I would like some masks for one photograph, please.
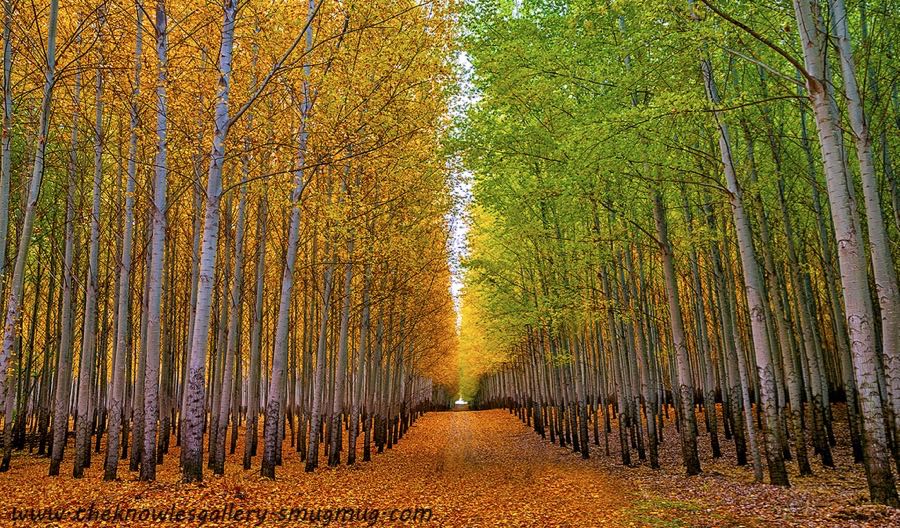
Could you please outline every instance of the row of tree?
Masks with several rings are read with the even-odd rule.
[[[875,0],[795,0],[793,4],[703,0],[697,3],[544,1],[502,2],[474,1],[465,12],[466,46],[476,100],[455,134],[463,163],[473,171],[473,225],[460,345],[463,386],[481,406],[511,406],[540,433],[589,455],[589,428],[609,446],[610,414],[617,416],[622,463],[632,464],[632,451],[659,468],[659,443],[670,403],[674,409],[687,474],[701,472],[697,421],[702,420],[713,458],[722,456],[721,432],[734,443],[738,464],[751,464],[758,482],[767,468],[771,484],[789,485],[788,462],[796,462],[799,475],[811,475],[813,457],[833,468],[834,402],[845,402],[853,456],[864,465],[872,501],[898,506],[895,471],[900,470],[900,303],[896,254],[900,240],[900,192],[894,170],[900,127],[899,64],[893,50],[900,32],[895,3]],[[476,350],[495,350],[491,358],[476,359]]]
[[[287,439],[311,472],[326,454],[329,465],[339,465],[345,447],[349,464],[393,445],[421,411],[450,404],[456,374],[452,362],[456,339],[448,270],[446,170],[436,153],[444,118],[449,20],[445,3],[416,4],[395,0],[281,2],[225,0],[213,4],[191,0],[81,0],[64,6],[4,0],[2,177],[0,195],[0,270],[5,302],[0,371],[3,471],[10,468],[12,450],[25,448],[50,457],[50,475],[59,474],[66,448],[74,450],[73,476],[81,477],[101,450],[104,479],[117,479],[121,459],[144,480],[153,480],[172,443],[179,446],[183,480],[200,481],[205,465],[222,475],[227,452],[234,454],[243,436],[243,467],[248,470],[259,453],[262,476],[274,477]]]

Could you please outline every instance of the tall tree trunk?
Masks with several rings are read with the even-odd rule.
[[[812,193],[813,206],[816,216],[817,235],[821,247],[826,289],[828,295],[834,330],[834,338],[840,361],[841,378],[846,400],[851,441],[855,462],[863,462],[860,421],[858,407],[857,391],[851,354],[849,347],[845,316],[841,297],[838,293],[834,267],[834,260],[825,222],[825,214],[821,205],[820,195],[812,149],[808,138],[805,105],[800,105],[801,143],[806,156],[808,176]]]
[[[61,304],[60,339],[57,359],[55,400],[54,404],[52,452],[49,472],[49,476],[57,476],[63,456],[68,428],[71,384],[70,380],[72,367],[73,294],[77,295],[73,265],[74,257],[74,237],[75,203],[78,139],[78,126],[81,80],[80,67],[76,73],[73,100],[74,109],[67,172],[68,185],[67,189],[65,235],[63,270],[63,284]]]
[[[869,296],[867,270],[858,215],[849,188],[845,172],[843,148],[837,136],[838,124],[825,85],[826,74],[825,57],[825,33],[817,0],[794,0],[795,11],[804,57],[807,90],[813,106],[826,173],[826,181],[838,250],[838,257],[846,315],[863,424],[864,440],[864,461],[871,498],[875,502],[892,505],[900,505],[890,462],[881,395],[879,391],[876,367],[876,349],[872,302]]]
[[[264,290],[267,207],[267,199],[265,193],[260,200],[257,229],[257,237],[258,245],[257,252],[255,305],[253,314],[250,343],[250,363],[248,383],[248,400],[243,464],[245,470],[250,468],[253,454],[258,435],[260,366],[261,360],[260,356]]]
[[[882,212],[871,139],[862,101],[856,78],[856,70],[848,26],[846,9],[843,0],[829,0],[842,73],[843,91],[847,101],[847,108],[860,171],[874,278],[882,323],[882,351],[885,361],[886,377],[890,386],[888,392],[889,401],[885,402],[892,411],[892,433],[895,444],[900,436],[900,295],[896,270]]]
[[[145,393],[147,342],[146,337],[149,295],[150,261],[152,257],[152,251],[148,250],[145,253],[143,272],[143,284],[142,289],[139,340],[134,376],[134,385],[131,409],[133,425],[133,432],[132,436],[133,446],[129,462],[129,471],[139,471],[143,453]],[[150,235],[151,231],[149,225],[145,235],[145,247],[150,248],[151,244]]]
[[[352,233],[347,243],[347,253],[344,273],[345,277],[338,349],[338,356],[336,365],[333,404],[331,412],[331,419],[329,451],[329,457],[328,462],[329,466],[337,466],[340,462],[342,418],[344,403],[344,388],[346,377],[348,358],[348,340],[350,313],[351,290],[353,275],[353,262],[354,241]]]
[[[658,240],[662,257],[672,334],[679,379],[680,413],[680,429],[683,461],[688,475],[698,475],[701,470],[695,434],[696,420],[693,408],[694,392],[691,375],[683,322],[672,252],[668,239],[668,229],[666,224],[665,213],[661,195],[657,192],[654,196],[654,209]]]
[[[269,389],[267,397],[264,432],[265,436],[263,459],[261,466],[261,476],[275,479],[275,468],[277,455],[281,450],[279,431],[281,427],[282,405],[282,388],[287,360],[287,342],[289,335],[288,325],[299,234],[301,215],[301,202],[304,190],[312,178],[306,175],[306,160],[308,136],[307,123],[311,106],[309,81],[310,75],[310,66],[308,58],[304,65],[303,97],[300,128],[298,138],[298,150],[297,167],[294,172],[294,187],[291,197],[291,211],[287,251],[282,279],[275,335],[274,351]],[[311,22],[315,12],[314,1],[310,0],[306,32],[306,53],[310,53],[312,49],[313,33]]]
[[[231,83],[232,55],[237,7],[236,0],[224,0],[222,36],[219,58],[219,78],[215,117],[215,128],[209,168],[198,279],[197,302],[189,360],[187,382],[183,404],[182,433],[182,479],[187,482],[202,480],[202,439],[205,414],[204,391],[206,354],[212,303],[212,295],[215,284],[215,267],[218,238],[223,166],[226,142],[229,126],[229,99]]]
[[[94,140],[94,168],[88,272],[85,282],[86,286],[84,320],[82,336],[82,346],[78,378],[78,389],[79,399],[76,422],[75,462],[73,472],[74,478],[82,478],[84,469],[90,464],[89,456],[92,421],[90,414],[93,403],[91,393],[94,382],[93,378],[96,338],[99,268],[99,249],[102,177],[103,125],[103,110],[104,73],[102,66],[98,66],[96,75]],[[97,40],[102,43],[102,33],[105,17],[101,8]],[[99,63],[103,60],[101,55]]]
[[[136,0],[136,13],[134,66],[135,70],[134,83],[130,104],[130,137],[125,198],[124,224],[123,228],[121,266],[119,281],[116,333],[114,349],[114,367],[109,409],[110,418],[104,476],[105,481],[115,480],[117,475],[119,445],[124,413],[123,403],[125,391],[125,366],[127,359],[127,336],[130,325],[130,295],[134,213],[134,202],[136,186],[138,127],[138,100],[140,93],[140,76],[142,60],[143,36],[142,22],[143,10],[142,0]]]
[[[178,446],[182,444],[185,404],[188,382],[190,357],[196,308],[199,279],[199,263],[201,236],[201,202],[202,204],[200,181],[200,159],[203,154],[199,152],[194,155],[193,164],[194,175],[193,190],[193,224],[192,228],[193,236],[191,256],[191,267],[190,300],[186,335],[185,339],[181,379],[181,394],[179,398],[179,433],[177,439]],[[185,454],[185,450],[181,450],[182,461]],[[201,126],[201,140],[202,138],[202,124]]]
[[[324,400],[325,394],[325,374],[327,354],[327,340],[329,316],[331,311],[331,298],[334,280],[334,266],[333,255],[326,265],[322,298],[322,309],[317,347],[316,364],[313,391],[313,398],[310,416],[310,428],[305,469],[308,473],[312,471],[318,466],[319,445],[322,421],[322,411],[325,406]]]
[[[238,208],[234,248],[234,265],[233,282],[230,291],[230,302],[231,306],[228,324],[228,339],[224,364],[223,378],[221,391],[220,408],[212,411],[218,413],[218,417],[214,464],[214,473],[220,475],[224,473],[225,449],[228,422],[233,394],[234,373],[239,344],[238,343],[239,325],[241,314],[241,295],[243,284],[243,267],[245,215],[247,196],[247,170],[245,169]]]
[[[2,90],[3,94],[2,113],[2,137],[0,141],[0,286],[5,281],[6,271],[6,249],[8,236],[9,218],[9,203],[11,160],[12,122],[12,60],[13,56],[12,41],[12,28],[14,13],[14,5],[13,0],[3,0],[3,67]]]
[[[218,431],[218,421],[222,395],[221,389],[228,338],[228,315],[230,311],[230,292],[232,272],[231,262],[232,238],[232,210],[233,194],[228,194],[225,203],[222,230],[224,234],[224,252],[220,255],[219,278],[219,293],[216,300],[218,314],[213,324],[214,331],[216,338],[212,351],[210,362],[211,373],[206,392],[207,394],[209,418],[207,429],[208,433],[208,468],[214,469]]]
[[[364,400],[364,392],[365,388],[364,381],[369,369],[367,365],[368,340],[370,321],[370,298],[369,287],[371,280],[371,269],[368,263],[363,274],[362,308],[359,339],[354,381],[351,396],[351,403],[348,444],[348,456],[347,461],[348,465],[353,465],[356,461],[356,449],[361,408],[363,413],[362,420],[363,427],[366,427],[368,409]]]
[[[752,237],[750,221],[744,208],[742,190],[737,180],[728,129],[721,111],[714,112],[719,132],[719,147],[725,174],[737,237],[751,322],[752,339],[760,383],[758,398],[766,419],[766,452],[770,482],[776,485],[788,486],[789,482],[785,465],[780,413],[778,408],[774,356],[769,343],[766,316],[765,294]],[[716,105],[720,102],[714,79],[710,60],[703,60],[702,66],[707,95],[712,104]]]
[[[705,412],[710,436],[710,441],[713,458],[721,458],[721,451],[718,436],[718,426],[716,412],[714,369],[706,324],[705,305],[696,250],[691,246],[689,262],[691,271],[692,286],[694,291],[695,304],[694,317],[696,321],[698,346],[700,350],[699,365],[704,380],[703,387],[703,396]],[[686,195],[682,190],[685,219],[689,227],[692,228],[693,218],[691,207]]]
[[[44,83],[36,137],[36,144],[30,184],[22,218],[22,224],[17,254],[7,301],[7,306],[4,321],[2,349],[0,349],[0,396],[5,397],[9,388],[6,382],[6,376],[17,338],[17,328],[22,310],[26,260],[28,256],[35,215],[43,177],[45,152],[48,138],[53,91],[56,80],[56,47],[59,6],[58,0],[51,0],[49,11],[46,62],[44,73]]]
[[[144,421],[143,452],[140,475],[141,481],[151,481],[156,479],[157,449],[157,428],[159,417],[159,391],[160,355],[164,352],[160,338],[162,326],[161,303],[165,248],[167,213],[166,199],[168,166],[167,159],[167,58],[168,36],[165,0],[157,0],[156,11],[156,44],[158,73],[156,91],[156,126],[157,148],[154,170],[154,193],[151,208],[151,233],[148,308],[146,339],[146,357],[144,395]]]

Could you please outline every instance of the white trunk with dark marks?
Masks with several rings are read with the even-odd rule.
[[[728,128],[721,111],[714,112],[719,132],[718,141],[731,205],[751,322],[751,332],[759,379],[759,402],[765,414],[766,422],[765,440],[770,482],[776,485],[788,486],[789,482],[783,458],[783,443],[777,399],[774,361],[767,330],[765,293],[753,240],[749,217],[744,208],[743,193],[737,179]],[[714,106],[720,102],[709,59],[701,62],[708,99]]]
[[[900,432],[900,293],[898,289],[897,273],[892,256],[886,227],[882,212],[871,139],[862,100],[856,78],[856,69],[848,26],[846,9],[843,0],[829,0],[836,41],[839,52],[843,83],[843,92],[846,98],[850,124],[860,170],[873,272],[882,323],[882,345],[885,362],[885,372],[889,387],[889,404],[893,410],[893,433],[895,440]]]
[[[146,336],[146,358],[144,392],[144,430],[140,477],[144,481],[155,481],[157,458],[157,429],[159,417],[159,391],[160,357],[163,352],[161,338],[162,323],[161,304],[166,235],[167,209],[166,199],[168,166],[167,159],[167,49],[168,45],[167,16],[164,0],[157,0],[156,13],[156,44],[158,71],[156,91],[156,127],[157,149],[154,165],[154,192],[150,212],[151,234],[147,325]]]
[[[136,29],[134,63],[135,67],[134,85],[130,106],[130,136],[125,197],[124,225],[122,241],[121,267],[119,277],[119,284],[116,332],[114,347],[114,366],[109,405],[109,429],[107,439],[107,450],[105,464],[104,480],[114,480],[117,475],[120,439],[124,414],[123,404],[125,397],[125,372],[127,339],[130,322],[130,288],[134,223],[134,201],[136,185],[138,128],[138,100],[140,92],[140,77],[142,57],[143,30],[142,32],[143,6],[141,0],[136,1]]]
[[[899,502],[892,472],[884,419],[884,407],[878,385],[876,339],[874,326],[872,301],[869,295],[867,268],[859,219],[845,172],[843,147],[838,136],[839,127],[826,86],[826,34],[817,0],[793,0],[807,75],[806,85],[813,108],[825,168],[826,182],[837,244],[838,259],[854,370],[863,422],[864,442],[864,461],[871,498],[875,502],[898,506]]]
[[[182,419],[182,477],[187,482],[202,480],[202,439],[205,414],[205,368],[213,291],[215,287],[215,266],[218,242],[220,207],[222,191],[222,174],[229,123],[229,99],[231,83],[232,55],[237,7],[236,0],[224,0],[222,38],[219,59],[219,78],[215,117],[215,127],[208,176],[203,231],[198,273],[197,304],[195,310]]]
[[[59,6],[58,0],[51,0],[48,24],[47,49],[44,81],[31,179],[25,204],[17,254],[7,300],[4,320],[2,348],[0,348],[0,401],[5,401],[7,371],[16,341],[18,321],[21,314],[26,262],[32,234],[37,204],[40,193],[44,169],[44,162],[49,126],[56,69],[56,47]]]

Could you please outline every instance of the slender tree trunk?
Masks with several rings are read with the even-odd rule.
[[[219,57],[219,79],[215,118],[215,128],[208,177],[198,279],[197,302],[189,360],[187,382],[183,404],[182,433],[182,476],[184,481],[189,482],[202,480],[202,439],[205,414],[204,392],[206,353],[213,292],[215,284],[215,267],[219,226],[220,206],[222,190],[222,169],[229,124],[229,99],[231,83],[232,55],[237,4],[235,0],[224,0],[222,38]]]
[[[749,312],[751,317],[751,331],[760,384],[758,397],[766,419],[766,452],[771,484],[788,486],[789,482],[785,465],[781,423],[778,406],[775,366],[768,336],[764,290],[753,242],[749,218],[744,208],[742,190],[737,180],[728,129],[721,111],[715,111],[715,115],[719,131],[719,146],[728,188],[742,265]],[[704,60],[702,64],[707,96],[715,106],[720,103],[709,60]]]
[[[264,290],[267,207],[267,201],[265,193],[260,200],[259,211],[259,219],[257,227],[257,240],[256,293],[251,332],[250,349],[250,363],[248,383],[248,398],[245,442],[243,463],[245,469],[250,469],[254,448],[258,434],[259,404],[260,356]]]
[[[76,478],[81,478],[85,467],[90,466],[89,456],[92,422],[90,414],[93,403],[91,393],[94,382],[93,378],[96,338],[98,290],[100,221],[101,205],[103,130],[103,111],[104,71],[99,66],[96,73],[94,141],[94,177],[93,182],[88,274],[86,278],[85,310],[82,337],[82,346],[78,378],[78,388],[79,400],[76,421],[75,463],[72,475]],[[104,16],[101,12],[97,40],[102,43],[101,35]]]
[[[185,404],[185,398],[187,393],[189,366],[197,298],[199,275],[199,264],[201,233],[201,217],[200,210],[202,201],[201,197],[200,178],[201,171],[199,166],[202,153],[195,153],[193,163],[194,174],[193,191],[193,236],[191,256],[191,279],[190,302],[184,349],[181,379],[181,394],[179,398],[180,405],[179,420],[179,433],[177,439],[178,445],[182,444]],[[185,450],[181,450],[182,461],[185,454]]]
[[[287,361],[287,343],[289,331],[288,326],[294,270],[296,261],[301,215],[301,203],[303,192],[310,181],[311,177],[306,175],[306,156],[308,137],[307,124],[311,103],[309,88],[310,67],[308,61],[304,64],[303,102],[298,140],[298,152],[297,167],[294,173],[294,187],[291,198],[292,205],[288,238],[287,252],[282,280],[275,335],[274,352],[265,416],[265,444],[261,469],[261,476],[275,479],[276,456],[280,451],[279,431],[281,427],[282,405],[282,386],[285,382],[284,373]],[[314,2],[310,0],[307,23],[306,42],[307,54],[312,50],[313,35],[311,21],[314,14]]]
[[[688,475],[695,475],[701,472],[695,433],[696,426],[693,408],[694,391],[692,382],[681,310],[672,253],[668,240],[668,233],[662,199],[658,192],[654,197],[654,209],[660,248],[662,256],[673,341],[678,369],[679,385],[679,393],[681,402],[680,427],[683,461]]]
[[[72,362],[73,294],[75,294],[75,281],[73,265],[74,257],[74,237],[75,203],[78,139],[78,126],[81,80],[80,68],[76,74],[73,101],[74,110],[67,173],[68,180],[66,206],[65,242],[63,266],[63,286],[61,303],[60,340],[57,360],[55,401],[54,406],[52,451],[49,472],[49,476],[57,476],[63,456],[68,428]]]
[[[721,458],[721,451],[718,436],[718,426],[716,412],[714,370],[706,323],[705,306],[696,250],[692,246],[689,259],[691,272],[692,286],[694,291],[695,305],[694,316],[696,322],[698,346],[700,350],[699,365],[704,380],[703,393],[704,406],[710,437],[710,441],[713,458]],[[685,219],[688,225],[692,227],[693,217],[687,195],[683,193],[683,200]]]
[[[139,471],[143,453],[144,421],[145,403],[146,357],[147,353],[146,338],[149,292],[149,270],[152,251],[147,250],[145,254],[143,272],[143,284],[142,289],[139,340],[134,377],[134,388],[131,409],[133,425],[133,446],[129,463],[129,471]],[[148,225],[145,243],[148,249],[151,245],[150,235],[151,231]]]
[[[160,356],[163,352],[160,339],[162,326],[161,303],[165,248],[167,214],[166,209],[167,175],[168,171],[167,156],[167,51],[168,44],[167,15],[164,0],[157,0],[156,11],[156,40],[158,71],[156,91],[156,118],[157,151],[154,166],[154,193],[151,208],[151,233],[148,308],[146,338],[146,358],[144,392],[144,429],[140,479],[144,481],[156,480],[157,429],[159,417],[159,390]]]
[[[363,400],[365,387],[364,381],[369,369],[367,365],[368,339],[370,320],[370,297],[369,290],[371,270],[367,263],[363,278],[362,307],[360,330],[354,381],[351,397],[351,403],[348,444],[348,456],[347,461],[348,465],[353,465],[356,461],[356,448],[361,408],[363,413],[362,420],[363,427],[366,427],[368,408]]]
[[[327,338],[334,273],[333,255],[326,267],[322,297],[322,310],[318,341],[312,404],[310,416],[310,428],[305,469],[309,473],[318,466],[319,438],[321,432],[322,412],[324,406],[325,388],[325,374],[327,354]]]
[[[379,402],[376,400],[378,387],[380,383],[380,373],[382,358],[383,332],[384,323],[383,318],[383,305],[379,305],[378,313],[375,332],[373,355],[368,373],[368,380],[366,392],[366,413],[363,426],[364,432],[363,459],[364,462],[371,460],[371,438],[374,424],[377,423],[378,410]]]
[[[37,138],[32,169],[32,175],[22,218],[22,224],[17,254],[7,301],[7,306],[4,321],[2,350],[0,348],[0,396],[5,397],[9,388],[6,381],[6,376],[17,338],[17,328],[22,309],[26,259],[27,261],[35,215],[43,177],[45,152],[48,137],[53,91],[55,85],[57,28],[59,8],[58,0],[51,0],[48,23],[47,49],[42,98],[38,122]]]
[[[336,365],[333,403],[331,415],[331,432],[329,448],[329,466],[337,466],[340,462],[340,454],[341,446],[340,435],[342,427],[342,416],[344,404],[344,389],[348,359],[348,338],[349,328],[351,291],[353,275],[353,260],[354,242],[352,233],[347,243],[347,259],[344,272],[345,278],[344,282],[343,301],[338,349],[338,356]]]
[[[234,265],[233,282],[230,292],[230,299],[231,307],[230,312],[227,347],[225,351],[225,358],[221,393],[220,408],[212,410],[218,413],[219,418],[217,423],[218,431],[216,437],[214,472],[219,475],[224,473],[225,454],[228,420],[231,409],[234,375],[238,345],[239,323],[241,315],[241,295],[243,284],[243,266],[245,219],[245,214],[247,195],[247,185],[245,180],[241,186],[241,195],[238,206],[237,221],[234,249],[235,256]],[[248,174],[245,170],[244,180]]]
[[[825,34],[817,0],[793,0],[807,73],[806,85],[814,110],[825,169],[827,187],[838,250],[838,256],[847,322],[863,424],[864,440],[864,461],[871,498],[875,502],[897,506],[899,503],[890,461],[881,396],[878,385],[876,349],[872,302],[869,295],[867,271],[858,216],[845,173],[843,148],[837,137],[838,124],[825,85]]]
[[[116,334],[114,349],[114,366],[109,410],[110,420],[105,465],[104,480],[115,480],[117,475],[119,443],[124,415],[123,403],[125,391],[125,366],[127,358],[127,336],[130,324],[130,294],[134,212],[134,202],[136,186],[138,127],[138,100],[140,92],[140,76],[142,60],[143,36],[142,26],[143,10],[142,0],[136,0],[136,29],[134,62],[135,66],[134,86],[130,106],[130,136],[125,203],[121,264],[119,283]]]
[[[750,393],[750,389],[753,384],[748,366],[747,356],[744,351],[744,341],[739,324],[739,318],[736,306],[738,301],[736,295],[728,294],[729,290],[734,291],[734,287],[730,288],[724,285],[735,285],[734,273],[730,258],[725,258],[724,279],[722,290],[726,292],[725,300],[725,306],[728,313],[727,323],[733,339],[733,360],[736,367],[736,376],[739,381],[743,426],[753,461],[754,475],[756,482],[762,482],[763,476],[760,453],[754,423],[754,415]],[[757,404],[757,423],[762,411]],[[725,249],[725,255],[730,254],[726,242]],[[739,422],[742,416],[737,416]],[[760,394],[757,389],[755,394]]]
[[[14,5],[13,0],[3,0],[3,68],[2,89],[3,93],[2,112],[2,139],[0,143],[0,287],[6,278],[6,249],[8,237],[9,217],[9,204],[11,157],[12,125],[12,61],[13,57],[12,40],[12,28],[14,13]]]

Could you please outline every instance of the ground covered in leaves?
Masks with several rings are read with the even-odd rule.
[[[206,472],[203,485],[179,483],[178,450],[174,449],[159,468],[157,483],[139,483],[123,461],[118,482],[102,482],[102,459],[98,455],[82,480],[71,479],[71,449],[67,449],[61,477],[47,477],[48,459],[25,454],[15,455],[10,472],[0,476],[1,526],[9,525],[13,507],[20,513],[30,508],[53,508],[53,512],[67,511],[67,522],[19,520],[13,524],[24,526],[75,525],[73,517],[80,508],[111,513],[107,520],[93,519],[86,525],[255,526],[260,515],[253,511],[253,523],[243,519],[250,509],[267,509],[266,526],[338,525],[343,526],[586,526],[623,526],[630,496],[616,478],[609,477],[564,451],[556,451],[504,411],[483,412],[429,413],[418,420],[394,448],[354,467],[324,468],[308,474],[296,454],[285,446],[284,465],[278,468],[276,481],[259,478],[257,458],[253,470],[242,470],[240,452],[228,458],[224,478]],[[137,516],[141,510],[185,512],[183,520],[123,522],[121,511],[131,508]],[[277,517],[281,510],[304,509],[319,516],[319,522],[291,522]],[[341,508],[353,509],[358,514],[352,519],[336,520],[332,511]],[[213,511],[224,512],[225,519],[214,517]],[[242,513],[240,522],[233,517],[239,508]],[[203,520],[196,518],[203,510],[208,510]],[[90,511],[83,511],[79,518],[83,521]],[[121,517],[112,519],[118,506]],[[425,510],[430,508],[431,518],[426,520]],[[408,520],[399,519],[409,509]],[[195,519],[186,519],[193,509]]]
[[[98,456],[82,480],[71,479],[71,449],[67,450],[62,477],[47,477],[47,459],[25,454],[15,455],[10,473],[0,475],[0,526],[152,526],[370,526],[615,526],[632,527],[747,526],[900,526],[899,511],[866,505],[862,468],[845,463],[851,458],[837,446],[838,469],[827,471],[817,465],[815,477],[793,480],[794,487],[786,490],[753,483],[751,470],[733,467],[733,446],[723,440],[724,459],[714,462],[705,456],[703,476],[690,478],[682,477],[674,428],[667,427],[660,471],[644,466],[624,468],[619,465],[613,435],[610,439],[611,453],[607,457],[602,446],[592,446],[592,460],[584,461],[570,450],[550,445],[506,411],[431,413],[419,419],[397,446],[366,463],[306,473],[296,454],[287,448],[275,482],[258,477],[258,465],[245,472],[240,465],[240,450],[228,459],[224,478],[207,473],[203,484],[180,484],[176,447],[159,468],[157,483],[139,483],[124,461],[119,482],[102,483],[102,459]],[[46,518],[47,510],[66,516],[59,520]],[[20,518],[30,511],[43,519]],[[13,521],[13,507],[19,518]]]
[[[601,428],[600,445],[594,445],[591,431],[591,460],[584,462],[608,477],[619,478],[637,497],[627,509],[628,525],[667,528],[692,527],[831,527],[840,528],[873,527],[900,527],[900,510],[869,503],[863,465],[853,463],[845,410],[841,404],[833,408],[836,445],[832,448],[836,468],[824,468],[810,446],[809,455],[814,475],[800,478],[795,461],[787,462],[791,484],[790,488],[754,483],[752,466],[737,467],[734,442],[723,436],[721,407],[718,408],[720,444],[723,456],[713,460],[702,413],[698,415],[698,444],[703,474],[693,477],[685,476],[681,462],[679,435],[673,423],[667,420],[663,431],[665,439],[660,447],[660,470],[651,470],[648,462],[639,460],[636,451],[632,449],[633,468],[621,466],[617,425],[614,420],[609,439],[610,451],[607,457]],[[555,446],[554,451],[571,453],[571,449]]]

